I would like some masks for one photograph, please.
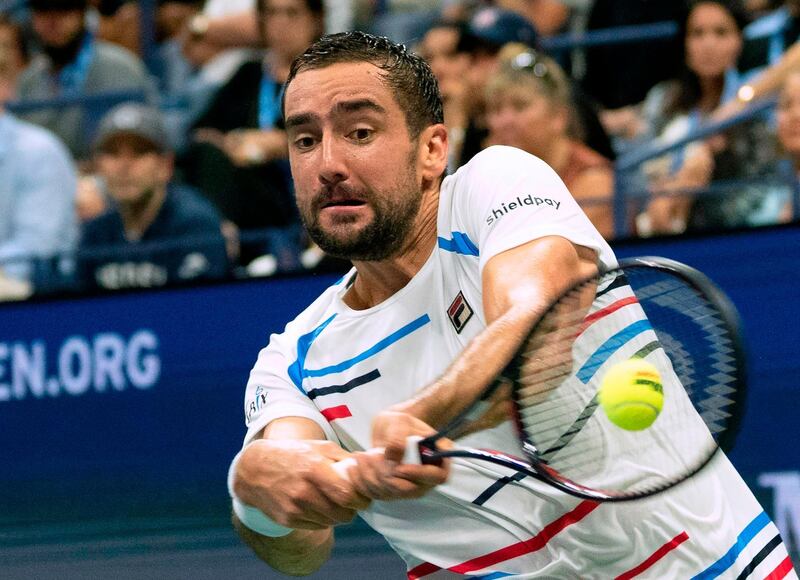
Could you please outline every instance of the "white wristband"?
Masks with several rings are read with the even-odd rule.
[[[229,494],[232,499],[232,507],[234,512],[241,523],[251,530],[264,536],[271,537],[284,537],[295,530],[281,525],[275,522],[267,516],[259,509],[244,503],[235,495],[233,488],[233,484],[235,476],[236,466],[243,451],[242,449],[233,459],[230,466],[227,479],[227,483]]]

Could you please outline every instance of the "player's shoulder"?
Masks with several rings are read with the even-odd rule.
[[[445,196],[450,195],[456,197],[464,191],[482,191],[496,189],[505,185],[517,184],[521,182],[546,182],[550,180],[557,180],[555,173],[543,160],[527,152],[517,148],[508,146],[495,145],[487,148],[478,153],[469,161],[444,180],[442,190]]]
[[[499,145],[493,145],[479,152],[468,162],[457,171],[455,175],[461,173],[482,175],[487,174],[495,179],[510,174],[528,173],[532,171],[549,171],[549,166],[543,161],[534,155],[515,147]]]

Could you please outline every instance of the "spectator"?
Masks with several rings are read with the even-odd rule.
[[[0,298],[24,298],[32,292],[36,284],[34,262],[72,251],[77,240],[77,224],[74,209],[76,181],[75,169],[66,149],[51,133],[41,128],[19,120],[4,109],[4,103],[13,99],[15,81],[18,75],[23,52],[20,45],[13,40],[20,38],[18,28],[0,16]]]
[[[98,16],[97,39],[120,46],[141,57],[141,16],[138,2],[127,0],[99,0],[96,4]]]
[[[184,55],[182,48],[182,36],[192,18],[200,13],[203,4],[202,0],[162,0],[157,3],[155,18],[155,40],[158,46],[156,71],[159,81],[159,90],[162,95],[169,98],[185,91],[192,72],[192,67]]]
[[[86,24],[87,1],[83,0],[31,0],[32,26],[43,53],[35,57],[20,79],[18,97],[22,102],[126,90],[147,92],[150,86],[146,70],[138,58],[125,49],[96,39]],[[89,152],[89,137],[94,124],[91,120],[100,115],[84,114],[79,107],[39,109],[25,115],[26,119],[53,131],[64,141],[76,159],[82,160]]]
[[[498,68],[498,55],[502,47],[508,43],[521,43],[533,48],[537,46],[537,32],[527,19],[514,12],[489,7],[477,10],[469,21],[467,28],[459,43],[458,50],[470,54],[470,64],[467,77],[468,93],[473,96],[473,101],[470,105],[470,119],[465,134],[460,163],[464,164],[476,153],[482,149],[488,132],[485,125],[483,96],[488,78]],[[613,159],[615,155],[608,136],[600,123],[595,106],[586,96],[577,84],[571,82],[572,101],[575,105],[576,115],[587,144],[605,156]]]
[[[224,277],[229,269],[220,216],[204,198],[190,188],[173,181],[173,154],[168,150],[166,130],[158,111],[141,104],[121,104],[109,112],[101,121],[96,139],[95,160],[98,173],[114,203],[106,213],[84,224],[79,255],[79,269],[82,286],[109,289],[154,287],[191,280]]]
[[[608,240],[614,235],[613,212],[610,201],[613,193],[614,175],[610,160],[585,145],[577,138],[569,82],[566,75],[554,60],[528,49],[519,50],[510,45],[503,52],[514,50],[517,54],[507,60],[503,57],[505,64],[489,79],[486,91],[489,144],[514,146],[539,157],[554,169],[600,233]]]
[[[280,103],[283,83],[287,76],[291,61],[323,33],[324,16],[322,0],[260,0],[258,5],[263,36],[267,49],[262,59],[246,62],[217,94],[206,112],[196,123],[196,143],[188,152],[184,165],[187,178],[207,195],[227,218],[243,230],[286,226],[298,222],[288,168],[286,136],[282,126]],[[263,252],[263,248],[252,248],[255,255]],[[244,262],[254,257],[244,252]]]
[[[468,121],[468,109],[469,91],[466,79],[470,64],[469,54],[458,51],[458,43],[464,28],[462,24],[456,21],[441,20],[428,29],[417,48],[421,56],[426,59],[437,79],[443,102],[445,124],[448,129],[449,150],[448,167],[452,171],[458,167],[465,131]]]
[[[755,121],[732,130],[726,138],[716,140],[714,148],[694,143],[672,154],[650,162],[643,167],[650,189],[657,194],[637,221],[639,234],[678,233],[687,230],[736,226],[740,218],[723,209],[731,204],[746,206],[753,191],[749,189],[728,193],[723,196],[660,195],[665,192],[681,192],[705,186],[712,180],[754,178],[764,174],[774,164],[774,149],[767,142],[771,140],[770,132],[763,122]],[[745,80],[735,67],[743,45],[742,28],[746,21],[744,13],[736,2],[723,0],[695,0],[689,6],[681,25],[685,53],[683,72],[677,79],[659,84],[651,90],[642,107],[642,133],[668,142],[680,138],[697,128],[721,104],[734,99]],[[740,201],[732,201],[737,194]]]

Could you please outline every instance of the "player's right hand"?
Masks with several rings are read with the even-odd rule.
[[[449,461],[445,461],[440,465],[422,465],[403,462],[407,438],[411,436],[427,436],[436,432],[433,428],[410,414],[401,411],[387,410],[378,414],[373,421],[373,450],[352,455],[354,462],[347,467],[347,477],[361,494],[372,499],[380,500],[412,499],[421,497],[433,488],[445,482],[449,476],[450,470]]]
[[[287,527],[298,529],[321,529],[352,520],[358,511],[368,508],[371,500],[356,490],[352,483],[340,477],[331,466],[335,462],[346,458],[351,455],[332,442],[307,440],[262,440],[252,442],[246,447],[237,464],[234,491],[241,501],[259,509],[276,522]]]

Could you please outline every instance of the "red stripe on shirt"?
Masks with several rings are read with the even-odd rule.
[[[789,572],[793,571],[793,565],[791,561],[790,557],[787,556],[764,580],[780,580],[786,577]]]
[[[581,332],[585,331],[589,326],[598,320],[626,306],[637,303],[638,301],[635,296],[631,296],[619,300],[604,308],[587,316],[584,320]]]
[[[542,548],[556,535],[568,526],[578,522],[600,505],[598,502],[584,500],[571,511],[563,515],[546,526],[535,536],[527,540],[519,542],[460,564],[447,568],[453,572],[463,574],[483,569],[490,566],[534,552]],[[424,563],[408,572],[408,578],[414,580],[441,569],[429,563]]]
[[[685,531],[680,534],[662,546],[640,564],[615,578],[615,580],[628,580],[640,574],[652,566],[670,552],[690,538]]]
[[[346,405],[342,405],[340,406],[334,407],[326,409],[320,411],[321,413],[329,422],[334,420],[348,418],[352,416],[352,413]]]
[[[434,564],[428,563],[423,563],[408,571],[407,572],[408,580],[417,580],[423,577],[434,573],[442,569]]]

